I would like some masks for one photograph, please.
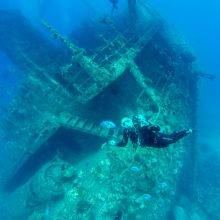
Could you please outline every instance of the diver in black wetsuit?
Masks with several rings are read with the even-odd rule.
[[[148,147],[163,148],[170,146],[168,145],[176,142],[192,132],[192,130],[188,129],[176,132],[170,133],[172,134],[167,134],[160,132],[160,127],[156,125],[153,125],[146,121],[142,115],[134,115],[132,119],[126,118],[125,117],[122,121],[122,125],[124,128],[123,133],[123,137],[121,141],[115,144],[116,145],[122,147],[124,147],[127,143],[129,139],[130,139],[132,143],[135,148],[138,146],[144,147],[144,146]]]
[[[119,0],[109,0],[112,5],[113,10],[117,10],[118,8],[118,4]]]

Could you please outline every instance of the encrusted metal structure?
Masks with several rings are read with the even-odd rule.
[[[197,77],[196,72],[192,64],[195,60],[193,56],[184,45],[172,36],[166,23],[150,8],[141,2],[137,9],[138,15],[126,28],[118,29],[111,23],[98,25],[107,25],[107,29],[111,29],[113,34],[108,39],[105,35],[100,36],[102,45],[91,53],[87,53],[87,48],[81,48],[60,34],[52,27],[43,21],[44,26],[60,44],[55,44],[32,26],[20,13],[12,11],[0,11],[0,28],[1,32],[0,41],[0,49],[10,58],[12,62],[25,72],[26,76],[17,96],[11,105],[6,119],[1,125],[4,143],[1,151],[4,156],[3,166],[0,173],[2,188],[6,191],[22,190],[41,169],[33,166],[33,162],[38,162],[37,158],[42,157],[48,149],[54,149],[50,145],[55,145],[60,133],[65,140],[65,131],[73,136],[77,133],[85,134],[86,139],[93,136],[103,142],[108,138],[120,136],[120,129],[110,129],[104,128],[99,125],[102,120],[109,119],[119,121],[121,117],[137,113],[145,113],[153,122],[161,124],[167,132],[178,127],[178,125],[194,127],[197,95]],[[177,153],[170,152],[174,164],[178,164],[177,160],[182,155],[182,147]],[[52,158],[48,156],[41,166],[49,163]],[[34,168],[26,175],[21,175],[27,172],[29,166]],[[92,153],[97,153],[98,148],[94,148]],[[174,165],[174,169],[180,169],[179,165]],[[175,187],[175,177],[173,183]]]

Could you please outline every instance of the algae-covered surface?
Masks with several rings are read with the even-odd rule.
[[[120,124],[121,118],[142,115],[152,124],[159,125],[162,133],[169,133],[183,129],[190,128],[196,131],[198,91],[198,82],[202,72],[198,66],[195,56],[180,36],[173,32],[165,20],[150,6],[143,1],[127,0],[117,5],[118,1],[109,1],[112,5],[110,16],[104,15],[95,7],[94,3],[84,4],[79,14],[88,13],[83,22],[79,18],[77,25],[66,33],[50,20],[42,20],[40,25],[36,25],[30,17],[26,17],[22,12],[9,9],[0,10],[0,49],[8,68],[0,70],[7,74],[9,80],[13,78],[14,87],[4,97],[4,107],[1,112],[0,134],[1,138],[0,201],[1,219],[57,220],[62,219],[107,219],[111,220],[130,219],[150,220],[167,219],[219,219],[219,188],[211,186],[208,181],[203,180],[203,172],[210,172],[209,161],[217,159],[212,154],[207,161],[196,147],[196,132],[165,148],[156,148],[148,146],[134,146],[130,140],[123,148],[110,144],[122,138],[123,128]],[[62,18],[56,17],[57,22]],[[216,199],[209,199],[214,195]],[[218,166],[215,166],[217,174]]]

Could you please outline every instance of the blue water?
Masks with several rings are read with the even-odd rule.
[[[150,3],[185,40],[192,49],[197,58],[199,65],[204,72],[216,76],[216,80],[201,79],[199,85],[199,97],[197,115],[197,147],[199,149],[199,155],[197,159],[200,167],[198,177],[204,180],[204,184],[213,185],[218,188],[220,187],[219,182],[220,162],[220,73],[220,64],[219,60],[220,54],[220,2],[217,0],[202,1],[196,0],[187,0],[183,1],[175,0],[170,1],[160,0],[145,0]],[[94,20],[98,18],[97,14],[110,14],[112,9],[108,0],[64,0],[60,1],[56,0],[9,0],[5,1],[0,1],[0,9],[15,9],[21,11],[35,26],[43,31],[40,21],[45,20],[58,30],[62,34],[69,35],[86,22],[88,17],[94,17]],[[16,93],[19,86],[22,81],[24,74],[14,66],[8,58],[0,51],[0,120],[4,115],[6,110]],[[125,8],[125,0],[119,0],[119,8]],[[132,167],[134,172],[139,172],[138,167]],[[205,165],[205,172],[200,168]],[[220,194],[215,196],[220,199]],[[7,70],[13,68],[13,72]]]
[[[184,36],[186,40],[195,52],[199,63],[204,70],[208,73],[214,74],[218,77],[214,82],[206,80],[201,80],[200,99],[198,114],[198,122],[201,136],[213,139],[219,143],[220,141],[218,135],[220,131],[220,117],[219,113],[220,107],[219,99],[220,95],[219,72],[220,67],[219,60],[219,52],[220,44],[219,40],[220,34],[220,18],[219,14],[220,10],[220,4],[218,0],[204,1],[195,0],[191,1],[180,1],[176,0],[170,1],[153,0],[152,3],[166,18],[172,26],[173,25]]]

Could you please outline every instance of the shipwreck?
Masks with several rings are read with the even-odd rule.
[[[123,216],[128,219],[140,219],[141,213],[145,213],[146,219],[158,219],[166,216],[175,197],[179,174],[182,168],[184,155],[189,151],[194,151],[195,136],[163,150],[151,149],[138,149],[135,154],[131,148],[118,149],[102,146],[107,139],[120,137],[121,133],[120,125],[115,129],[102,128],[99,123],[108,118],[119,125],[121,117],[139,113],[144,114],[154,123],[159,123],[166,132],[183,127],[196,127],[196,113],[198,72],[195,57],[187,46],[172,32],[165,20],[141,0],[138,4],[129,5],[129,11],[123,11],[119,17],[128,19],[126,25],[117,19],[106,22],[90,22],[75,33],[68,37],[63,36],[50,24],[43,20],[42,24],[47,35],[32,25],[23,15],[16,11],[0,11],[0,50],[20,69],[25,73],[25,78],[4,119],[1,123],[1,135],[3,140],[0,176],[1,189],[5,192],[11,205],[20,203],[19,216],[22,212],[31,219],[43,218],[50,209],[55,217],[60,215],[60,219],[76,219],[76,215],[82,219],[118,219]],[[92,38],[97,43],[86,44],[79,40],[86,36],[87,25],[94,29]],[[136,175],[129,171],[130,165],[140,167],[140,173]]]

